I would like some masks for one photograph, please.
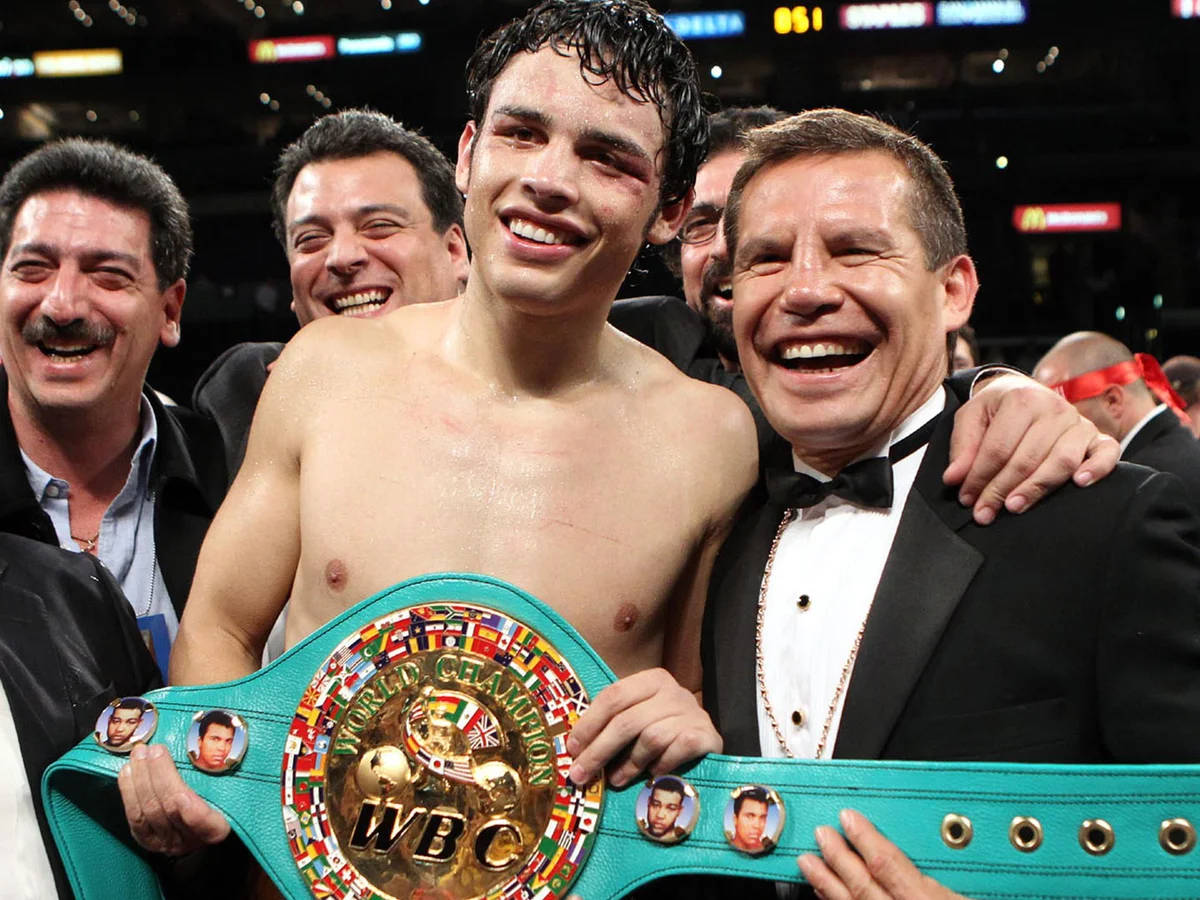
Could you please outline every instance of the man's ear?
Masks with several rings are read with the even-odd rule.
[[[475,122],[471,120],[466,123],[459,139],[457,160],[455,172],[455,178],[456,186],[460,193],[465,194],[468,190],[473,144],[477,131]]]
[[[462,228],[455,222],[446,231],[442,237],[451,261],[452,268],[459,291],[463,289],[466,284],[470,265],[467,244]]]
[[[650,243],[659,245],[667,243],[675,237],[692,205],[694,198],[694,190],[690,189],[686,195],[678,201],[660,208],[650,226],[647,232],[647,239]]]
[[[182,278],[166,289],[162,296],[164,320],[160,333],[160,340],[163,345],[169,347],[174,347],[179,344],[181,337],[181,318],[182,308],[186,292],[186,283]]]
[[[1126,392],[1122,386],[1109,384],[1098,397],[1106,412],[1114,421],[1119,422],[1123,416],[1126,399]]]
[[[977,274],[974,264],[970,257],[962,254],[944,265],[942,278],[944,326],[947,332],[960,328],[968,322],[979,286]]]

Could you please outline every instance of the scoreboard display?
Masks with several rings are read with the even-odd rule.
[[[936,27],[973,27],[1023,24],[1028,17],[1027,0],[938,0],[938,2],[868,2],[816,5],[779,6],[774,9],[772,23],[775,33],[800,35],[824,31],[832,21],[840,30],[881,30]],[[1190,3],[1194,0],[1175,0]]]

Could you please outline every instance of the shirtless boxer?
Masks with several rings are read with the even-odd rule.
[[[465,225],[474,258],[466,292],[452,301],[406,307],[377,320],[321,319],[302,330],[281,356],[267,384],[251,431],[246,461],[206,540],[171,668],[174,683],[218,682],[255,671],[270,625],[290,595],[289,646],[353,604],[405,578],[443,570],[483,572],[511,582],[552,604],[624,680],[608,690],[606,745],[620,746],[641,735],[611,776],[619,784],[647,766],[661,771],[722,745],[696,701],[698,628],[708,571],[737,505],[757,474],[755,444],[748,409],[733,393],[683,377],[668,361],[604,324],[617,288],[643,242],[669,241],[685,213],[706,127],[689,53],[641,0],[603,4],[569,0],[545,4],[487,40],[467,67],[474,114],[460,138],[457,181],[466,194]],[[135,837],[149,849],[180,852],[227,835],[228,824],[180,783],[163,747],[136,752],[119,781]],[[581,33],[601,43],[577,50]]]
[[[652,695],[646,715],[671,737],[636,768],[658,759],[666,768],[721,744],[696,702],[698,632],[708,570],[738,504],[756,476],[756,451],[749,412],[732,392],[684,377],[664,358],[605,324],[606,314],[641,244],[669,241],[683,216],[707,131],[691,55],[641,0],[626,4],[556,3],[499,32],[480,48],[467,69],[474,116],[460,137],[457,183],[467,195],[464,221],[474,258],[465,294],[444,303],[413,305],[373,321],[326,317],[304,328],[282,354],[261,397],[242,468],[206,539],[171,671],[173,683],[219,682],[255,671],[269,629],[289,595],[288,646],[363,598],[409,577],[445,570],[489,573],[547,600],[575,626],[620,677],[664,665],[680,684],[659,670],[633,686]],[[133,831],[150,849],[179,850],[175,835],[143,831],[135,809]],[[584,23],[604,35],[601,46],[575,51]],[[696,421],[704,422],[704,441],[690,439]],[[602,71],[581,73],[580,57]]]

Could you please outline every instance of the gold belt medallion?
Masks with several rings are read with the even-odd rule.
[[[293,718],[283,760],[283,806],[285,827],[295,861],[315,897],[410,900],[457,900],[461,898],[561,898],[590,848],[602,803],[602,783],[582,788],[566,780],[572,760],[564,745],[570,728],[588,703],[581,681],[554,647],[528,626],[498,611],[468,603],[450,601],[397,610],[359,630],[340,643],[312,679]]]

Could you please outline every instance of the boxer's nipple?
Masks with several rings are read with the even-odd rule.
[[[630,630],[636,623],[639,616],[639,612],[636,606],[631,603],[624,603],[618,610],[614,618],[613,623],[614,630],[618,632],[625,632]]]
[[[348,572],[344,563],[338,559],[333,559],[326,565],[324,574],[326,583],[330,591],[341,592],[346,587],[348,580]]]

